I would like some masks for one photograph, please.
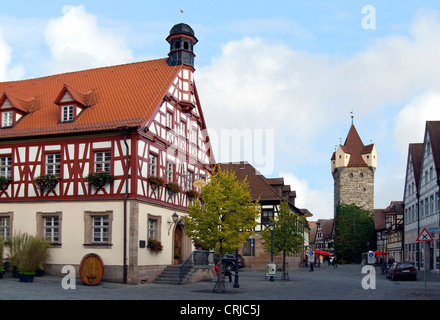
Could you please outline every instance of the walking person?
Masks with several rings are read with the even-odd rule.
[[[337,260],[335,255],[333,258],[333,264],[334,268],[337,268]]]

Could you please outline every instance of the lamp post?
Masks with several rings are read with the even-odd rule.
[[[174,214],[172,216],[172,222],[168,222],[170,223],[169,231],[168,229],[168,235],[170,234],[170,230],[173,225],[178,222],[179,217],[175,211]]]
[[[238,250],[236,250],[235,253],[235,268],[234,283],[233,288],[239,288],[239,282],[238,259]]]
[[[271,232],[271,263],[273,263],[273,234],[275,226],[275,223],[271,220],[269,223],[269,228]],[[274,278],[272,274],[270,277],[270,281],[273,282],[274,280]]]

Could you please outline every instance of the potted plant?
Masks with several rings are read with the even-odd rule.
[[[199,242],[195,242],[194,245],[197,250],[202,250],[202,246]]]
[[[151,186],[152,185],[154,187],[159,186],[159,187],[164,185],[164,181],[161,177],[157,176],[152,176],[148,177],[148,180]]]
[[[50,191],[54,189],[58,183],[59,182],[59,178],[56,175],[52,174],[41,174],[40,176],[35,179],[35,183],[43,190],[48,190]]]
[[[151,250],[156,253],[160,253],[163,249],[163,246],[160,241],[152,239],[149,239],[147,243],[147,248]]]
[[[179,254],[175,254],[174,257],[174,264],[177,265],[179,264],[180,259],[180,255]]]
[[[194,190],[188,190],[187,192],[186,190],[186,195],[191,199],[197,198],[198,196],[198,192]]]
[[[10,180],[11,179],[5,178],[7,177],[0,176],[0,190],[3,190],[7,188],[9,184]]]
[[[4,242],[2,238],[0,236],[0,279],[2,279],[4,275],[5,271],[4,266],[3,256],[4,246]]]
[[[10,259],[18,273],[19,282],[33,282],[36,270],[44,265],[49,256],[49,251],[50,243],[46,241],[24,233],[20,233],[10,239]]]
[[[20,260],[23,255],[24,248],[24,244],[28,241],[28,235],[24,233],[17,233],[17,234],[10,238],[9,241],[9,248],[8,257],[13,275],[14,278],[18,278],[18,268],[20,261]]]
[[[86,177],[87,182],[92,186],[95,188],[101,188],[107,184],[113,183],[114,181],[114,175],[111,174],[107,171],[102,171],[100,170],[96,172],[90,172]]]
[[[169,182],[167,184],[166,182],[166,187],[168,191],[170,194],[174,194],[180,192],[180,187],[177,183]]]

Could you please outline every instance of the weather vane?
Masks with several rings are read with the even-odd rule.
[[[350,111],[351,117],[351,121],[353,126],[353,122],[354,116],[353,114],[354,112],[353,108],[351,112]]]

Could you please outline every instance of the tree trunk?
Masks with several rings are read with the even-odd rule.
[[[217,264],[218,270],[217,277],[216,290],[214,290],[218,293],[221,293],[223,290],[223,283],[222,279],[223,271],[223,264],[222,262],[223,250],[220,246],[219,255],[219,259]]]

